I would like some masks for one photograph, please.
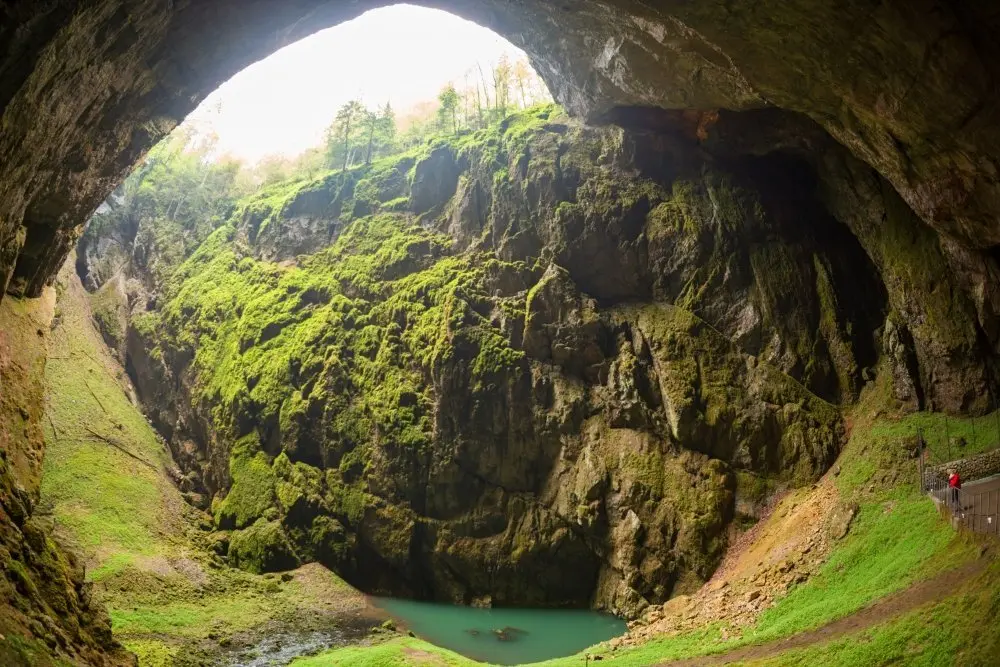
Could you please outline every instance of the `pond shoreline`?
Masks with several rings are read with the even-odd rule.
[[[628,630],[624,620],[603,612],[583,609],[545,609],[533,608],[479,607],[371,596],[366,596],[368,605],[374,614],[392,619],[394,629],[471,659],[494,664],[521,664],[572,655],[588,647],[624,634]]]

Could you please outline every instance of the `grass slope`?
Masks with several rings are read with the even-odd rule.
[[[454,667],[464,667],[481,664],[444,649],[437,647],[415,638],[405,637],[398,637],[374,646],[361,646],[338,649],[316,656],[298,659],[291,664],[295,667],[334,667],[338,666],[365,667],[401,667],[414,664]]]
[[[969,666],[995,665],[1000,646],[1000,563],[995,563],[984,573],[958,590],[946,600],[914,611],[886,624],[830,643],[789,652],[755,663],[772,667],[803,667],[820,664],[832,667],[851,667],[855,665],[876,665],[903,664],[915,667],[934,667],[951,664]]]
[[[329,616],[361,609],[364,599],[340,579],[320,568],[303,568],[287,581],[275,576],[261,577],[226,567],[211,554],[197,525],[208,519],[184,502],[166,474],[172,463],[168,450],[128,397],[128,385],[94,327],[86,294],[70,269],[60,274],[57,328],[53,332],[46,374],[48,409],[41,509],[55,526],[57,536],[85,558],[89,579],[110,610],[115,636],[140,657],[140,666],[217,664],[218,652],[232,643],[252,642],[254,632],[269,632],[288,624],[308,627],[314,619],[331,620]]]

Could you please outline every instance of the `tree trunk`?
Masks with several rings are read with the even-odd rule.
[[[485,100],[487,113],[490,109],[490,102],[488,94],[487,85],[485,80],[485,76],[479,63],[476,64],[479,70],[483,94]],[[480,114],[481,112],[481,106],[480,108]],[[478,90],[477,95],[478,97]]]
[[[373,121],[370,126],[366,158],[365,164],[368,165],[371,163],[374,133],[375,129],[375,124]]]
[[[344,162],[343,166],[342,171],[346,171],[348,164],[349,157],[350,153],[350,145],[349,147],[350,139],[350,122],[348,119],[345,123],[344,140]]]

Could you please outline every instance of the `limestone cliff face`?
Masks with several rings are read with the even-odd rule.
[[[658,215],[613,191],[617,214],[573,210],[574,199],[553,199],[551,187],[587,190],[561,169],[551,178],[528,159],[525,173],[507,161],[525,189],[509,193],[519,217],[496,216],[506,195],[457,157],[451,211],[428,216],[427,222],[453,239],[449,252],[469,247],[532,260],[525,272],[505,266],[475,312],[503,332],[506,347],[526,355],[516,363],[558,369],[558,376],[604,388],[612,380],[562,363],[577,356],[609,369],[620,354],[614,313],[624,300],[673,305],[711,325],[747,360],[785,373],[825,400],[848,401],[876,367],[891,374],[896,397],[907,405],[979,412],[997,390],[1000,331],[1000,200],[994,159],[999,147],[997,3],[981,0],[816,3],[812,0],[769,0],[743,5],[715,1],[639,3],[628,0],[512,2],[433,2],[493,28],[524,47],[558,99],[580,117],[623,122],[649,117],[653,126],[692,124],[704,139],[694,160],[660,160],[676,172],[709,163],[708,169],[682,177],[642,174],[671,188]],[[38,296],[66,258],[84,221],[142,155],[218,84],[247,64],[315,30],[344,21],[382,2],[205,1],[13,0],[0,9],[0,294]],[[164,330],[164,345],[139,318],[124,332],[122,311],[146,306],[140,275],[110,289],[104,333],[130,359],[133,374],[146,380],[147,401],[187,462],[187,487],[195,503],[233,487],[231,446],[255,430],[267,450],[252,473],[269,469],[314,491],[268,502],[267,522],[234,538],[233,558],[254,565],[254,534],[275,546],[273,563],[315,556],[337,563],[377,542],[354,521],[334,519],[347,498],[324,472],[357,444],[346,438],[329,457],[331,434],[302,428],[293,406],[308,405],[306,424],[324,414],[298,376],[321,372],[290,362],[283,381],[303,398],[283,408],[236,405],[240,392],[219,393],[228,406],[217,414],[200,392],[211,359],[194,356],[217,333],[214,324],[175,345],[178,330]],[[258,243],[242,231],[247,257],[322,251],[372,199],[329,197],[351,207],[347,216],[301,202],[300,225],[267,228],[286,245]],[[536,284],[552,265],[565,270],[589,316],[563,324],[558,313],[538,316],[551,329],[522,327],[518,294]],[[396,397],[433,435],[441,377],[463,377],[463,369],[441,375],[421,356],[418,389]],[[376,208],[428,213],[453,179],[428,180],[398,169],[404,202]],[[602,543],[622,541],[637,522],[627,513],[588,542],[587,563],[602,573],[649,567],[610,560]],[[679,428],[643,425],[640,433],[710,434],[724,443],[732,428],[687,427],[664,406],[618,398],[620,405],[643,405]],[[28,584],[7,600],[31,610],[78,607],[72,586],[34,597]],[[2,524],[10,575],[37,561],[20,533],[24,517]],[[41,421],[36,406],[0,402],[0,421],[30,442]],[[765,215],[756,222],[728,214],[719,177],[750,194]],[[2,473],[6,515],[20,515],[23,482],[23,470]],[[815,182],[771,190],[757,178],[771,169],[815,177]],[[414,511],[413,529],[400,544],[430,544],[431,520],[417,498]],[[378,477],[382,459],[340,465],[351,484]],[[387,315],[372,333],[392,342],[407,329],[408,320]],[[624,157],[625,171],[639,169],[644,146],[595,153]],[[320,508],[306,532],[288,519],[288,507]],[[299,310],[323,307],[324,290],[300,290]],[[244,356],[281,334],[266,327],[238,353]],[[219,319],[242,317],[240,299],[217,302]],[[600,574],[599,599],[612,600],[615,577]],[[370,286],[346,282],[347,299],[362,298]],[[475,523],[472,535],[490,534],[505,522]],[[243,378],[251,394],[267,375],[256,371]],[[406,276],[424,265],[404,259],[394,266]],[[427,581],[438,560],[405,581]],[[272,457],[287,444],[292,469]],[[636,577],[623,590],[649,596]],[[756,445],[731,446],[741,462]],[[359,380],[353,364],[337,389]],[[418,366],[412,357],[390,357],[381,361]],[[633,340],[642,327],[627,317]],[[490,387],[521,387],[503,378]],[[688,416],[707,404],[692,399]],[[535,421],[517,411],[515,423]],[[388,497],[376,483],[371,494]]]
[[[946,262],[937,240],[878,177],[800,118],[760,119],[755,146],[721,139],[746,118],[718,119],[716,139],[673,127],[642,131],[586,128],[551,109],[514,116],[501,126],[362,168],[264,192],[244,204],[161,285],[146,274],[132,277],[161,294],[155,299],[134,299],[125,341],[127,365],[149,413],[171,443],[191,502],[210,505],[232,564],[267,570],[318,559],[367,589],[468,602],[487,596],[499,604],[590,604],[630,615],[708,578],[722,554],[738,496],[760,484],[804,484],[820,475],[837,455],[843,434],[838,404],[850,403],[875,372],[892,372],[897,399],[910,406],[976,407],[970,382],[988,383],[989,338],[980,337],[973,300],[953,299],[950,319],[934,320],[934,288],[962,296],[964,285],[938,274],[931,287],[889,254],[900,234],[911,235],[913,251]],[[804,122],[809,131],[789,133],[786,127]],[[906,299],[926,285],[927,298]]]

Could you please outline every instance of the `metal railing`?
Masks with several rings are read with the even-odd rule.
[[[955,462],[947,460],[940,449],[929,444],[918,429],[918,465],[921,490],[927,493],[938,502],[939,508],[948,515],[955,526],[979,533],[1000,535],[1000,489],[977,491],[973,489],[954,489],[949,487],[947,465]],[[963,482],[972,482],[977,480],[963,480]],[[948,454],[952,454],[952,449],[948,448]]]
[[[940,507],[949,514],[953,523],[960,527],[979,533],[1000,535],[1000,490],[991,490],[980,492],[970,492],[963,489],[951,489],[946,486],[930,491],[931,495],[941,501]]]

